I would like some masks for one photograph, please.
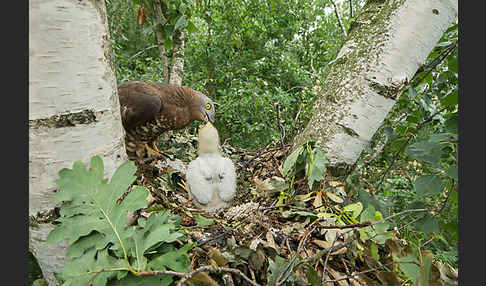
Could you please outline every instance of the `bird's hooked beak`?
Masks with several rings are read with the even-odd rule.
[[[206,113],[206,117],[207,121],[214,124],[215,120],[214,117],[214,113],[210,113],[206,112],[205,115]]]

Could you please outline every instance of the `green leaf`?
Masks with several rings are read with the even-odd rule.
[[[62,280],[70,282],[65,285],[106,285],[107,281],[117,275],[117,271],[112,271],[98,272],[101,270],[106,270],[118,268],[126,268],[128,265],[125,260],[116,259],[108,255],[108,251],[106,249],[102,251],[96,251],[95,249],[91,249],[81,256],[73,260],[69,260],[65,263],[63,271],[59,275]]]
[[[458,170],[457,165],[453,164],[455,165],[450,165],[447,171],[447,175],[451,178],[457,181],[458,181]]]
[[[376,234],[373,239],[374,242],[379,244],[381,245],[385,243],[387,239],[391,238],[392,234],[387,231],[390,227],[390,223],[386,221],[383,222],[375,225],[374,226],[374,230]],[[381,212],[377,211],[375,211],[375,221],[383,220],[383,216]]]
[[[73,259],[78,257],[82,255],[86,250],[91,248],[92,247],[96,247],[96,248],[97,249],[101,249],[105,246],[103,245],[97,247],[96,246],[101,241],[103,241],[103,235],[98,232],[95,232],[83,237],[82,237],[72,244],[69,248],[66,255],[69,258]]]
[[[360,214],[363,209],[363,206],[361,202],[356,202],[358,203],[355,203],[344,206],[343,210],[345,211],[352,212],[352,216],[353,218],[357,218],[359,214]]]
[[[62,217],[57,220],[62,223],[48,235],[47,242],[56,242],[64,240],[71,244],[94,230],[104,235],[105,243],[113,243],[115,250],[120,244],[120,239],[124,231],[127,214],[143,207],[147,204],[146,198],[147,194],[144,188],[136,187],[130,192],[120,204],[115,203],[124,193],[134,180],[136,168],[133,162],[129,161],[121,165],[115,172],[109,183],[103,177],[104,167],[100,157],[96,156],[92,158],[89,170],[79,161],[75,162],[71,171],[64,170],[59,173],[60,179],[56,181],[61,190],[54,197],[54,201],[69,201],[61,206]]]
[[[186,29],[187,29],[187,31],[191,33],[198,32],[198,29],[197,28],[192,21],[188,21]]]
[[[382,213],[387,213],[388,209],[391,205],[391,203],[387,203],[381,200],[376,199],[371,196],[368,192],[362,189],[361,189],[359,190],[358,191],[358,201],[362,203],[363,204],[363,208],[366,209],[369,205],[373,205],[374,209],[379,211]]]
[[[440,144],[436,142],[432,142],[423,139],[419,139],[414,143],[406,147],[405,152],[410,156],[415,159],[419,161],[426,162],[434,164],[438,163],[442,154],[442,148]]]
[[[183,272],[190,272],[190,262],[188,257],[187,252],[194,247],[197,243],[189,243],[180,248],[176,249],[171,245],[167,245],[168,252],[157,256],[148,263],[148,268],[153,270],[162,269],[166,267],[174,271]]]
[[[275,255],[275,261],[270,258],[269,259],[269,264],[267,273],[267,277],[268,285],[271,286],[275,286],[278,278],[280,274],[284,271],[288,264],[287,260],[277,255],[276,257]],[[295,279],[295,275],[296,274],[292,273],[287,281],[292,283]]]
[[[443,98],[440,101],[442,106],[453,106],[458,104],[458,89],[454,89],[453,91],[448,94]]]
[[[378,245],[373,242],[371,242],[370,245],[370,249],[371,257],[378,261],[380,258],[378,250]]]
[[[414,100],[414,99],[418,98],[418,94],[415,89],[411,86],[409,86],[408,89],[408,97],[410,100]]]
[[[295,166],[297,159],[304,149],[303,150],[303,146],[300,146],[291,153],[286,159],[283,165],[283,175],[286,176],[290,173],[288,172]]]
[[[178,19],[174,27],[174,31],[185,28],[187,24],[187,20],[184,15],[181,15]]]
[[[414,227],[421,232],[426,233],[433,233],[438,231],[439,230],[439,226],[436,218],[430,214],[426,214],[423,218],[414,223]]]
[[[310,189],[312,189],[313,184],[315,181],[319,181],[323,179],[323,175],[326,170],[326,161],[325,152],[322,150],[318,149],[314,149],[312,153],[311,160],[311,164],[310,169],[308,173],[308,184]]]
[[[310,283],[311,286],[321,286],[322,284],[321,279],[318,274],[317,272],[312,266],[308,265],[307,268],[306,272],[305,272],[308,283]]]
[[[310,219],[314,219],[318,218],[318,215],[314,213],[303,211],[293,211],[295,212],[291,212],[290,215],[297,215],[312,218]]]
[[[454,113],[446,120],[444,124],[446,131],[454,134],[458,134],[458,114],[456,113]]]
[[[401,258],[399,258],[399,264],[398,264],[400,269],[404,274],[405,276],[413,281],[413,285],[417,285],[417,283],[421,275],[421,271],[420,267],[416,264],[414,264],[419,262],[418,261],[416,257],[413,253],[410,254]]]
[[[456,73],[458,73],[458,63],[457,56],[455,56],[454,54],[448,57],[448,69],[453,72]]]
[[[194,217],[194,219],[196,223],[199,227],[203,227],[204,228],[209,226],[213,224],[214,224],[214,219],[207,218],[202,215],[196,214]]]
[[[429,142],[436,143],[447,142],[453,140],[454,138],[453,134],[449,133],[433,133],[435,134],[431,134],[428,138]]]
[[[437,175],[423,175],[417,179],[414,184],[414,188],[417,195],[422,196],[434,194],[439,194],[443,191],[444,187],[441,177]]]

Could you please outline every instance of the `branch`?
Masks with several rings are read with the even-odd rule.
[[[130,57],[129,60],[130,60],[136,57],[142,53],[150,49],[158,47],[158,45],[154,45],[150,46],[146,48],[143,49]]]
[[[345,28],[341,20],[341,18],[338,12],[337,7],[334,1],[333,0],[329,0],[333,6],[334,7],[334,11],[338,21],[340,27],[343,33],[345,38],[347,37],[347,33]]]
[[[412,86],[416,86],[421,82],[447,57],[457,46],[457,41],[453,43],[449,46],[449,47],[445,49],[433,60],[431,62],[429,65],[431,66],[427,72],[420,79],[416,80]]]

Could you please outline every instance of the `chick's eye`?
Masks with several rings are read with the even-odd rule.
[[[205,107],[207,110],[211,109],[211,106],[208,102]]]

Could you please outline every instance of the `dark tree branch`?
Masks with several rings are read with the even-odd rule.
[[[333,6],[334,7],[334,11],[338,21],[340,27],[342,31],[345,38],[347,37],[347,34],[346,29],[345,29],[340,16],[336,5],[334,1],[333,0],[329,0]]]

